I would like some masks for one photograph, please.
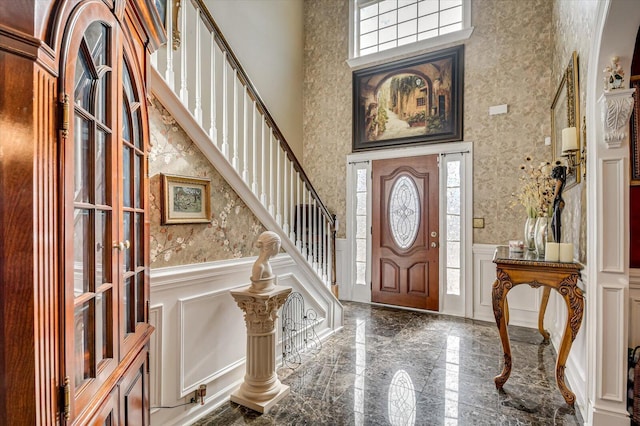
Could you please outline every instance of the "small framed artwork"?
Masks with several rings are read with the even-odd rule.
[[[458,141],[463,139],[463,63],[464,45],[450,48],[395,62],[353,72],[353,151],[359,151],[415,144]]]
[[[163,174],[161,176],[162,202],[162,224],[209,223],[211,207],[210,204],[210,179],[206,178],[196,178]]]

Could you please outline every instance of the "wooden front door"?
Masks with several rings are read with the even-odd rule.
[[[438,311],[439,307],[439,198],[438,194],[439,188],[438,155],[425,156],[372,161],[373,182],[372,189],[372,302]]]

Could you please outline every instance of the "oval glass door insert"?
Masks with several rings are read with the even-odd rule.
[[[418,190],[412,179],[408,175],[403,175],[398,178],[393,187],[390,194],[389,207],[388,211],[391,233],[396,244],[402,249],[406,249],[412,245],[416,239],[419,227],[420,207]]]

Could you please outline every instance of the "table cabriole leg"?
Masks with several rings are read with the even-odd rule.
[[[556,382],[567,404],[573,406],[575,402],[575,394],[566,386],[564,373],[567,359],[573,342],[576,337],[581,325],[584,309],[584,300],[581,289],[576,285],[579,278],[578,274],[573,274],[563,280],[557,290],[562,296],[566,303],[568,311],[567,320],[561,343],[556,365]]]
[[[544,329],[544,318],[550,295],[551,288],[546,286],[543,289],[543,294],[540,306],[538,322],[538,329],[544,340],[544,343],[548,343],[550,338],[549,332]]]
[[[510,345],[507,326],[507,322],[505,306],[505,302],[508,291],[513,285],[509,280],[501,280],[499,279],[494,282],[492,289],[492,301],[495,319],[498,327],[504,354],[504,365],[501,374],[495,377],[494,381],[497,389],[501,389],[508,379],[510,375],[512,366],[512,361]]]

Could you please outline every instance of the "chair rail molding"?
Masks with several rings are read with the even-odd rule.
[[[634,106],[633,95],[636,89],[618,89],[604,92],[598,101],[601,105],[602,118],[604,133],[604,138],[607,148],[618,148],[627,137],[628,133],[629,119]]]

